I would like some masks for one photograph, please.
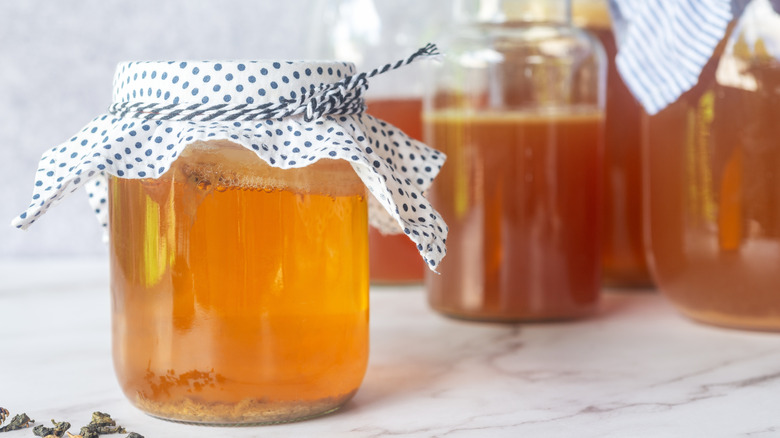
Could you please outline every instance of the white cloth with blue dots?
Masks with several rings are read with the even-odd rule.
[[[88,191],[90,202],[103,226],[107,223],[107,173],[122,178],[155,178],[165,173],[187,145],[197,141],[228,140],[245,147],[272,166],[284,169],[304,167],[323,158],[347,160],[378,202],[417,246],[426,263],[434,271],[446,252],[447,226],[423,195],[446,159],[443,154],[407,136],[397,128],[362,112],[361,88],[351,91],[343,84],[356,76],[353,64],[337,62],[212,61],[178,62],[128,62],[119,65],[114,80],[113,106],[110,113],[97,117],[68,141],[45,152],[37,170],[31,205],[11,223],[18,228],[25,229],[66,195],[82,187]],[[257,115],[280,106],[294,107],[324,85],[338,84],[330,91],[347,100],[338,109],[319,116],[302,110],[291,116],[266,118]]]

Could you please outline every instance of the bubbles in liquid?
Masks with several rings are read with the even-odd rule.
[[[220,192],[225,192],[227,189],[227,187],[222,185],[217,185],[215,189],[215,191]]]
[[[201,190],[207,190],[211,187],[211,183],[210,182],[205,180],[201,180],[201,181],[197,183],[197,188]]]

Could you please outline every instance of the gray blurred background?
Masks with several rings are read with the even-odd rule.
[[[320,11],[331,0],[132,0],[36,0],[0,1],[0,258],[63,256],[101,256],[108,253],[101,239],[102,232],[89,207],[83,190],[72,194],[24,232],[9,226],[11,220],[29,204],[34,174],[42,152],[67,140],[95,116],[105,112],[110,103],[112,79],[116,63],[127,60],[220,59],[300,59],[312,56],[311,40],[318,40],[314,15],[329,16]],[[414,26],[415,21],[449,16],[451,0],[375,0],[383,26]]]

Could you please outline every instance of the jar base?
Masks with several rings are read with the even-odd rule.
[[[645,270],[635,269],[637,270],[630,270],[626,269],[613,271],[607,268],[603,268],[602,275],[602,286],[617,289],[650,289],[655,287],[653,280],[649,273]]]
[[[193,425],[229,427],[256,426],[280,424],[303,421],[327,415],[337,411],[352,399],[357,390],[343,396],[328,398],[305,402],[298,401],[276,402],[264,402],[260,400],[245,400],[238,403],[215,403],[201,402],[190,399],[186,399],[173,403],[165,403],[153,401],[140,397],[136,398],[134,405],[148,415],[162,420]]]
[[[380,279],[372,279],[370,282],[371,286],[386,287],[393,287],[395,286],[405,288],[411,288],[423,285],[423,279],[394,280]]]
[[[568,312],[564,313],[556,312],[551,312],[535,314],[509,315],[501,315],[487,312],[475,313],[469,313],[462,311],[431,306],[431,308],[441,315],[450,318],[463,321],[480,322],[509,323],[536,323],[572,321],[589,317],[596,313],[598,306],[595,304],[582,309],[579,309],[575,312]]]
[[[756,317],[725,315],[721,313],[712,311],[698,311],[680,307],[676,305],[676,309],[686,317],[698,323],[729,329],[758,331],[771,332],[780,332],[780,314],[773,317]]]

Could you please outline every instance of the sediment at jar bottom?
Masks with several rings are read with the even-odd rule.
[[[257,175],[243,166],[247,163],[209,151],[183,154],[170,170],[158,180],[132,180],[113,178],[109,181],[113,352],[117,377],[127,397],[152,415],[182,421],[231,424],[290,421],[334,410],[358,389],[365,373],[368,355],[368,291],[367,204],[362,184],[346,191],[339,182],[358,180],[348,163],[324,162],[322,169],[295,169],[295,175],[280,173],[273,187],[256,186]],[[331,167],[346,163],[347,169]]]
[[[148,414],[165,420],[208,425],[252,425],[275,424],[306,420],[331,413],[337,410],[353,398],[357,390],[343,395],[316,400],[301,401],[297,400],[274,402],[255,399],[246,399],[236,403],[202,402],[196,399],[187,398],[176,402],[162,403],[147,399],[139,395],[132,401],[135,406]]]
[[[600,156],[603,114],[594,108],[575,108],[547,113],[513,111],[465,113],[455,110],[430,113],[424,117],[427,143],[449,155],[448,161],[432,186],[429,196],[449,226],[448,255],[439,268],[441,275],[426,275],[429,302],[433,308],[445,314],[468,319],[515,320],[563,319],[590,314],[598,300],[600,287],[600,234],[599,230]]]

